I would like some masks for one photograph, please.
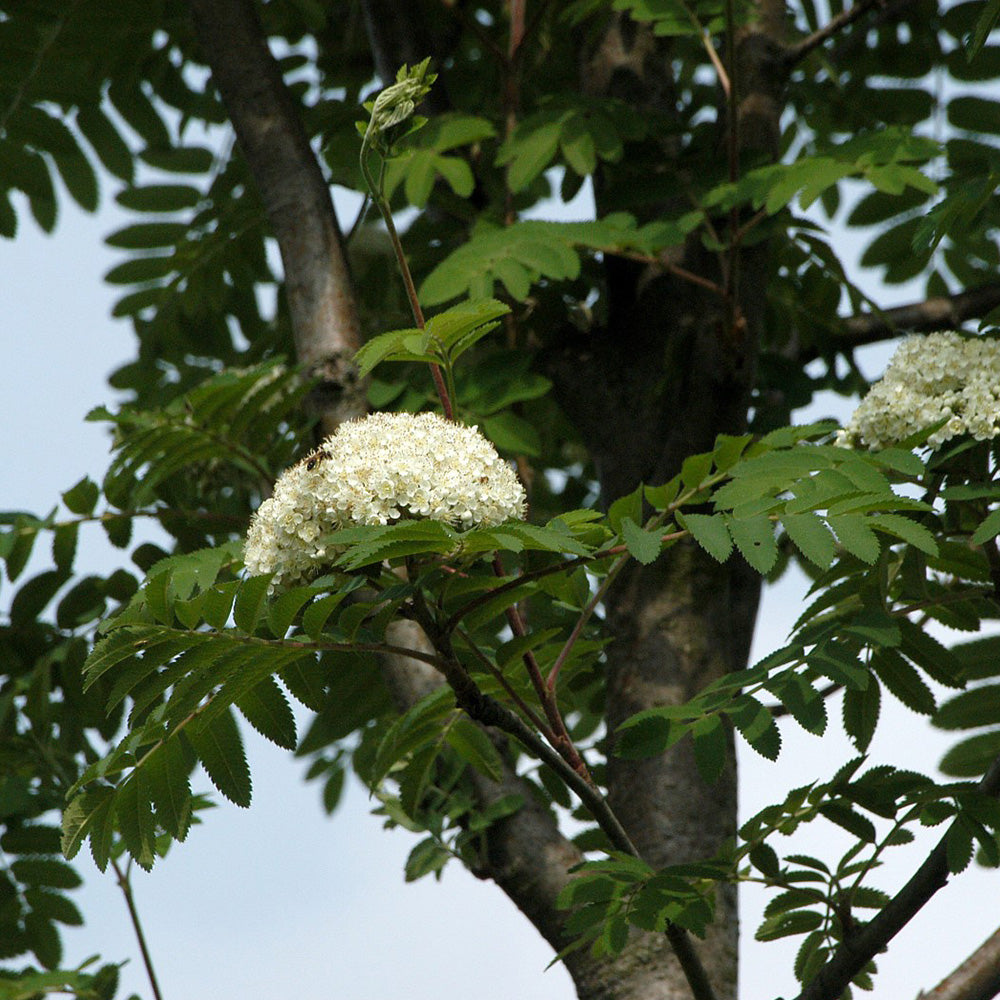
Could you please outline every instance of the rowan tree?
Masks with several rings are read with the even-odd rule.
[[[752,879],[773,892],[758,939],[802,936],[795,968],[804,1000],[830,1000],[872,982],[877,955],[954,872],[1000,861],[999,639],[955,637],[999,616],[996,344],[999,102],[987,90],[1000,74],[996,3],[622,0],[467,2],[463,0],[81,0],[9,4],[0,19],[0,231],[14,239],[20,224],[56,231],[59,199],[96,209],[99,174],[137,220],[107,237],[123,256],[106,280],[122,290],[114,312],[135,328],[136,356],[109,379],[122,401],[91,413],[114,437],[110,468],[69,488],[53,515],[4,514],[0,548],[14,591],[3,628],[2,738],[0,940],[12,966],[0,995],[20,998],[58,987],[81,996],[113,996],[116,971],[63,970],[57,923],[75,923],[73,858],[86,841],[99,867],[151,866],[203,807],[198,765],[223,797],[249,805],[251,787],[237,717],[309,762],[331,812],[351,767],[370,786],[389,821],[426,832],[406,866],[412,879],[460,862],[505,893],[565,961],[582,1000],[737,996],[737,886]],[[773,760],[790,724],[817,735],[842,723],[859,758],[737,825],[734,738]],[[865,764],[884,691],[945,729],[971,730],[944,759],[945,782],[912,772],[902,742],[895,767]],[[858,346],[920,332],[845,432],[828,423],[791,428],[792,413],[821,390],[860,396],[868,387],[852,358]],[[747,663],[762,584],[798,564],[812,580],[810,599],[789,641],[761,663]],[[861,262],[889,285],[920,278],[924,299],[886,310],[849,280],[836,238],[846,225],[866,243]],[[878,885],[878,861],[918,825],[941,825],[942,839],[903,888]],[[841,858],[783,855],[782,836],[812,821],[836,823],[854,838]],[[96,522],[129,559],[104,576],[74,573],[76,537]],[[985,998],[1000,988],[994,947],[973,956],[977,974],[934,995]],[[52,569],[18,580],[40,537],[51,538]],[[173,541],[132,545],[133,523],[154,518]],[[592,194],[593,218],[552,222],[581,191]],[[299,734],[288,698],[313,713]]]

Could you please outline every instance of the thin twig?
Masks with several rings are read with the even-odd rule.
[[[124,897],[150,985],[155,1000],[162,1000],[162,996],[155,973],[151,955],[149,951],[139,915],[134,901],[128,872],[123,872],[115,859],[111,858],[110,862],[115,874],[118,885]]]
[[[728,101],[731,91],[731,84],[730,77],[720,59],[712,44],[711,37],[688,4],[681,0],[681,5],[695,28],[714,68],[718,77],[720,85]]]
[[[362,143],[360,158],[360,166],[371,195],[385,223],[396,258],[416,326],[421,330],[425,329],[425,319],[420,305],[410,269],[393,218],[391,208],[383,193],[382,176],[377,184],[372,174],[368,162],[372,129],[370,125]],[[431,362],[429,366],[437,393],[447,420],[454,420],[452,401],[439,365]]]
[[[588,556],[579,556],[535,570],[524,572],[473,599],[453,613],[444,626],[444,631],[451,632],[465,616],[499,596],[530,582],[583,565],[595,563],[627,552],[627,545],[617,545]],[[665,544],[688,536],[688,531],[683,529],[662,535],[661,543]],[[671,510],[676,508],[673,504]]]
[[[594,595],[582,611],[571,633],[559,653],[550,670],[547,680],[547,687],[554,697],[560,671],[587,622],[591,617],[599,604],[604,598],[611,584],[628,561],[628,555],[622,555],[609,570],[605,579],[597,589]]]
[[[466,643],[475,657],[499,683],[506,693],[529,721],[551,742],[556,738],[546,724],[516,691],[504,675],[501,669],[483,653],[468,634],[462,629],[454,630]]]
[[[531,682],[535,690],[555,738],[553,744],[556,750],[566,759],[567,763],[589,783],[593,785],[593,780],[583,759],[570,737],[558,706],[558,700],[546,684],[532,650],[526,650],[521,657]],[[527,635],[527,629],[516,604],[512,604],[505,609],[505,614],[513,634],[519,638]],[[494,553],[493,564],[495,575],[502,577],[504,572],[498,553]]]
[[[833,18],[823,27],[785,50],[782,60],[786,68],[792,67],[839,32],[884,0],[860,0],[852,6]]]

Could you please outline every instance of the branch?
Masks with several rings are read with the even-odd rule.
[[[950,833],[946,833],[907,883],[874,918],[854,935],[844,940],[834,955],[803,989],[796,1000],[834,1000],[842,995],[855,975],[894,938],[948,880],[950,876],[947,858],[947,840]],[[1000,796],[1000,757],[997,757],[978,786],[979,792],[994,797]]]
[[[117,883],[124,897],[130,918],[153,995],[156,1000],[162,1000],[162,996],[138,912],[135,904],[128,871],[123,872],[116,859],[112,857],[110,862],[116,877]]]
[[[196,34],[255,181],[281,253],[297,358],[323,380],[312,398],[321,415],[324,433],[330,433],[340,421],[361,415],[365,410],[364,392],[352,357],[361,345],[360,325],[341,235],[327,184],[303,126],[299,107],[286,86],[250,0],[189,0]]]
[[[1000,305],[1000,282],[994,282],[947,296],[936,297],[872,313],[861,313],[845,318],[833,338],[834,346],[847,350],[916,332],[925,333],[957,329],[968,320],[982,317]],[[818,350],[813,347],[801,352],[800,361],[807,362],[818,356]]]
[[[1000,991],[1000,929],[998,929],[968,958],[944,980],[928,993],[921,992],[916,1000],[992,1000]]]
[[[782,58],[786,68],[791,68],[839,32],[877,5],[881,5],[884,0],[858,0],[858,2],[835,17],[825,26],[794,45],[787,47]]]

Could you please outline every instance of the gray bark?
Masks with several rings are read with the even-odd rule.
[[[284,83],[278,66],[267,46],[253,4],[246,0],[189,0],[197,35],[253,176],[280,249],[298,360],[320,381],[312,397],[324,433],[331,433],[341,421],[362,415],[366,409],[365,392],[352,357],[362,343],[359,319],[341,234],[327,184],[310,145],[295,102]]]

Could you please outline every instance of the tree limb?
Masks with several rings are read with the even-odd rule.
[[[847,350],[916,332],[923,333],[957,329],[968,320],[982,317],[1000,305],[1000,282],[994,282],[948,296],[936,297],[876,312],[855,314],[843,320],[833,338],[833,346]],[[805,364],[819,356],[819,352],[814,346],[801,351],[798,359]]]
[[[998,929],[970,956],[957,968],[931,991],[926,993],[921,992],[916,1000],[992,1000],[1000,991],[1000,929]]]
[[[298,359],[322,380],[313,400],[320,413],[323,432],[328,434],[342,421],[365,412],[364,392],[352,357],[361,345],[360,324],[342,239],[328,187],[303,126],[298,107],[285,84],[251,3],[246,0],[190,0],[196,33],[248,163],[280,249]]]
[[[949,879],[950,875],[947,858],[947,832],[907,883],[886,905],[875,918],[842,943],[834,955],[804,988],[795,1000],[834,1000],[842,994],[856,974],[895,937]],[[997,756],[978,786],[980,792],[993,797],[1000,795],[1000,757]]]
[[[797,43],[786,48],[782,58],[786,68],[791,68],[828,40],[837,34],[872,8],[883,3],[885,0],[859,0],[855,4],[830,20],[826,25]]]
[[[937,297],[893,308],[877,313],[855,315],[846,321],[843,339],[848,340],[854,347],[898,336],[905,332],[929,332],[957,328],[968,319],[981,317],[1000,305],[1000,282],[987,284],[949,296]]]

